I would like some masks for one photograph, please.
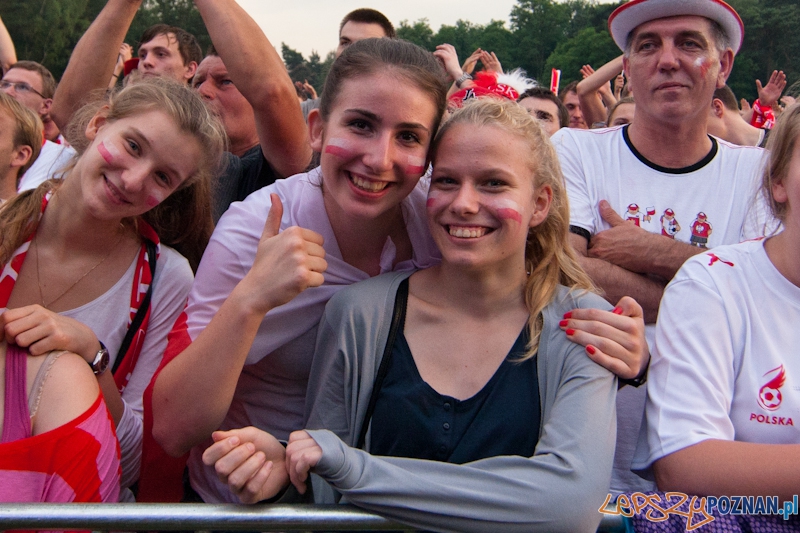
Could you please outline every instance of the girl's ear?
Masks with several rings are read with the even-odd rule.
[[[788,202],[788,195],[784,186],[781,179],[780,181],[775,181],[772,185],[772,192],[773,200],[777,203],[782,204]]]
[[[19,168],[27,164],[32,156],[33,151],[31,147],[27,145],[21,145],[14,148],[14,153],[11,162],[11,167]]]
[[[309,112],[308,119],[309,134],[310,144],[314,152],[322,153],[324,132],[324,122],[320,114],[319,109],[314,109]]]
[[[106,124],[109,107],[105,105],[92,117],[87,126],[85,133],[86,138],[90,141],[93,141],[100,129]]]
[[[529,224],[529,227],[533,228],[541,224],[547,218],[552,201],[553,192],[550,185],[545,185],[540,187],[535,191],[534,200],[534,211]]]

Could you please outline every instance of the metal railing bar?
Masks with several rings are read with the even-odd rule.
[[[14,529],[39,530],[145,531],[210,531],[214,530],[241,531],[410,531],[409,527],[348,505],[275,505],[157,504],[140,503],[132,504],[83,504],[14,503],[0,505],[0,531]],[[621,516],[604,515],[598,531],[609,533],[625,532],[625,525]]]

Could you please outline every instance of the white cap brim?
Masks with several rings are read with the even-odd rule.
[[[618,8],[610,15],[608,23],[610,33],[615,42],[621,50],[625,49],[629,34],[637,27],[643,23],[662,18],[677,16],[693,15],[707,18],[720,24],[728,36],[734,53],[738,53],[742,43],[744,32],[744,25],[737,12],[729,5],[721,0],[631,0]]]

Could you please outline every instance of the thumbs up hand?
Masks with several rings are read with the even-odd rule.
[[[283,209],[280,198],[274,193],[270,195],[272,204],[258,246],[253,266],[239,285],[245,286],[254,310],[263,314],[272,309],[288,302],[307,288],[321,286],[324,281],[323,273],[327,268],[322,236],[311,230],[293,226],[281,232],[280,227]]]

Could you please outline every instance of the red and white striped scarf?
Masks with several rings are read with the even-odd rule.
[[[35,230],[27,239],[14,253],[9,261],[2,268],[0,275],[0,314],[4,313],[31,243],[35,235]],[[152,280],[146,246],[143,242],[138,255],[131,292],[130,311],[128,319],[129,327],[143,301]],[[126,387],[140,354],[145,337],[150,317],[150,309],[148,309],[143,321],[137,330],[121,364],[113,376],[121,394]],[[160,253],[160,243],[156,232],[144,220],[139,220],[138,229],[142,239],[152,241],[156,247],[156,259]],[[52,193],[52,191],[43,197],[39,220],[44,213]]]

